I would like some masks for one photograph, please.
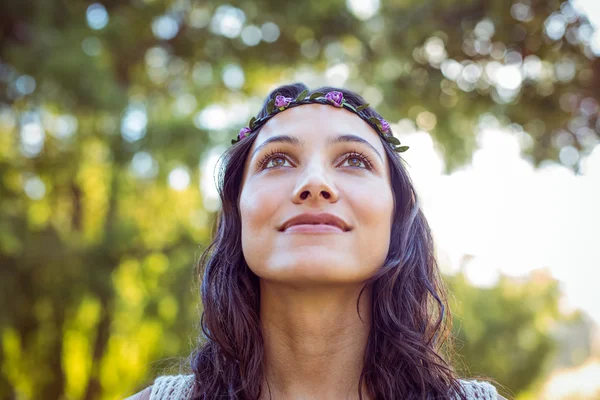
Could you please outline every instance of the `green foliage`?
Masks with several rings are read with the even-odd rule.
[[[193,2],[137,0],[103,2],[110,19],[105,27],[95,31],[86,24],[87,1],[7,0],[0,3],[3,29],[0,40],[0,399],[110,399],[130,394],[133,386],[146,384],[161,370],[152,362],[163,358],[188,355],[198,322],[197,289],[192,268],[200,247],[208,243],[213,214],[203,206],[204,199],[194,185],[180,192],[167,185],[169,172],[178,166],[189,169],[191,183],[212,171],[198,171],[197,164],[214,145],[228,144],[245,120],[229,105],[247,101],[254,105],[274,85],[295,80],[294,72],[310,67],[320,72],[336,64],[348,66],[348,88],[370,95],[365,97],[389,122],[407,118],[428,129],[442,148],[449,171],[468,160],[475,144],[474,127],[482,113],[494,114],[503,124],[519,123],[533,140],[526,150],[535,163],[558,157],[561,146],[570,145],[583,153],[597,142],[598,116],[593,107],[581,111],[582,100],[593,106],[599,95],[599,64],[586,42],[578,39],[577,29],[588,26],[584,20],[570,17],[568,4],[557,0],[534,0],[524,20],[516,22],[506,1],[385,1],[378,15],[365,22],[351,14],[343,1],[276,2],[260,0],[235,3],[245,13],[245,25],[273,22],[280,28],[279,38],[252,45],[213,31],[211,20],[223,4],[216,1]],[[554,296],[539,294],[540,304],[507,298],[506,285],[489,291],[485,297],[464,283],[457,282],[458,315],[465,324],[457,333],[465,345],[459,350],[472,371],[490,375],[516,392],[536,378],[551,346],[543,329],[536,331],[538,313],[557,304]],[[513,99],[482,78],[475,83],[446,77],[437,61],[441,40],[446,56],[482,73],[487,62],[507,63],[506,54],[539,57],[542,73],[537,79],[525,79]],[[543,33],[545,20],[560,8],[570,18],[565,36],[553,41]],[[198,112],[217,103],[227,111],[227,126],[205,126]],[[179,23],[175,37],[160,40],[153,33],[161,16],[168,16]],[[221,78],[231,66],[243,68],[244,84],[238,88]],[[489,43],[477,36],[475,29],[484,18],[496,27]],[[555,71],[575,67],[574,74],[565,78]],[[495,52],[477,53],[474,47],[490,45]],[[555,141],[559,132],[569,140]]]
[[[539,272],[532,278],[527,280],[502,277],[497,285],[489,289],[485,289],[472,286],[462,273],[446,278],[453,296],[450,303],[453,314],[453,329],[456,351],[459,356],[455,362],[462,376],[482,376],[491,378],[507,388],[502,391],[505,396],[511,397],[530,388],[547,370],[555,345],[551,332],[556,323],[562,319],[558,311],[559,290],[558,283],[543,272]]]

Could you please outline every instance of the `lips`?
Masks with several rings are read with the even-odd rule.
[[[342,219],[332,214],[326,213],[304,213],[296,216],[290,219],[284,223],[280,229],[281,231],[285,231],[290,227],[296,225],[319,225],[319,224],[336,226],[343,231],[347,231],[350,230],[350,226]]]

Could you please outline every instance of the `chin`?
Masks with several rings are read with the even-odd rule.
[[[322,252],[315,252],[299,251],[295,254],[287,252],[276,255],[264,263],[267,267],[261,267],[259,271],[254,271],[257,275],[266,279],[274,280],[297,281],[301,280],[327,282],[346,282],[367,279],[370,272],[366,270],[355,262],[358,258],[350,256],[348,252],[330,252],[326,254]]]

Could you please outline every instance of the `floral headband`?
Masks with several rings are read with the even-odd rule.
[[[242,128],[239,132],[237,139],[232,139],[231,143],[234,144],[246,138],[267,122],[270,118],[286,109],[305,104],[310,104],[314,103],[330,105],[339,108],[344,108],[353,112],[368,123],[385,141],[389,143],[393,150],[400,153],[408,150],[409,146],[400,146],[400,141],[392,135],[389,123],[384,119],[366,115],[367,114],[362,111],[369,107],[369,104],[364,104],[360,106],[356,107],[347,102],[342,92],[336,91],[331,91],[325,94],[318,92],[313,93],[307,99],[308,90],[304,90],[295,98],[289,98],[277,93],[274,99],[270,100],[267,105],[267,115],[260,118],[252,117],[247,127]]]

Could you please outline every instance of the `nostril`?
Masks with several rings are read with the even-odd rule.
[[[310,194],[310,190],[309,192],[308,190],[301,193],[300,197],[302,200],[306,200],[309,196]],[[321,193],[324,199],[330,199],[331,195],[330,193],[326,191],[322,191]]]

